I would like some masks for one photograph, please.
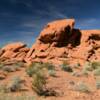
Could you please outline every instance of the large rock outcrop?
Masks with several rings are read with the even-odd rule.
[[[46,43],[50,43],[55,42],[59,43],[60,42],[64,42],[67,38],[68,40],[68,37],[70,34],[74,26],[75,21],[73,20],[75,19],[63,19],[65,20],[60,20],[52,22],[47,24],[43,30],[42,30],[38,39],[43,42]]]
[[[70,62],[72,64],[77,63],[84,64],[84,62],[89,61],[99,60],[100,62],[100,30],[82,30],[76,29],[74,28],[75,20],[73,19],[61,19],[63,20],[58,20],[48,23],[40,33],[36,41],[30,49],[26,47],[26,45],[20,42],[16,43],[9,44],[0,49],[0,58],[7,58],[11,60],[12,59],[24,61],[28,63],[37,62],[50,62],[58,64],[62,63],[62,61],[66,60]]]
[[[29,52],[28,52],[25,60],[27,61],[25,62],[30,62],[30,63],[35,61],[38,62],[51,62],[59,64],[64,60],[68,60],[71,63],[76,63],[78,62],[82,64],[83,63],[90,60],[100,60],[100,30],[84,30],[74,29],[74,25],[75,23],[74,19],[66,19],[62,20],[58,20],[53,22],[48,23],[40,33],[39,37],[37,39],[36,43],[34,44],[33,45]]]

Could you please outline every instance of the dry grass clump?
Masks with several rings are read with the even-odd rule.
[[[0,92],[2,93],[13,92],[20,91],[22,86],[22,82],[24,82],[19,78],[21,77],[15,76],[17,77],[13,77],[10,81],[10,82],[4,84],[0,84]]]
[[[25,66],[23,62],[21,62],[15,61],[17,62],[13,62],[3,63],[5,62],[0,63],[0,70],[2,70],[8,72],[14,72],[20,70],[21,67]]]
[[[54,67],[52,64],[48,63],[34,63],[30,66],[29,67],[26,71],[29,76],[32,77],[32,89],[39,95],[48,96],[52,96],[50,95],[55,96],[56,94],[57,93],[53,90],[48,88],[46,84],[47,84],[47,79],[48,75],[51,76],[55,76],[55,72],[53,72],[55,68]]]

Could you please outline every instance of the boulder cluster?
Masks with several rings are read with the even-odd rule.
[[[75,20],[73,19],[61,19],[63,20],[58,20],[48,23],[40,33],[36,41],[30,49],[24,44],[22,43],[15,43],[9,44],[0,49],[0,59],[2,58],[13,59],[23,61],[28,63],[35,62],[50,62],[58,64],[60,64],[62,61],[67,60],[71,63],[84,63],[85,61],[89,61],[100,60],[100,30],[84,30],[76,29],[74,28]]]
[[[26,46],[27,45],[20,42],[16,42],[16,43],[7,44],[7,45],[0,49],[0,60],[5,60],[3,61],[11,60],[24,61],[24,57],[25,59],[27,52],[28,54],[29,48]]]

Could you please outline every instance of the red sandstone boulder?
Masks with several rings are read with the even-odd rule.
[[[47,24],[45,28],[42,30],[38,39],[43,42],[45,43],[58,42],[63,42],[66,38],[67,40],[68,36],[73,28],[75,22],[74,19],[64,19],[62,20],[53,21],[53,22]]]

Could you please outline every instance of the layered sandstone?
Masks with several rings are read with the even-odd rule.
[[[74,28],[75,20],[73,19],[61,19],[63,20],[58,20],[48,23],[40,33],[36,41],[30,49],[24,44],[19,42],[17,43],[8,44],[1,49],[0,50],[0,58],[4,58],[13,59],[24,61],[28,63],[35,62],[51,62],[55,63],[60,64],[62,61],[67,60],[71,63],[81,63],[81,64],[87,61],[89,61],[100,60],[100,30],[84,30],[76,29]]]
[[[29,62],[36,61],[40,62],[41,61],[46,62],[44,61],[48,62],[48,61],[56,63],[60,63],[64,60],[69,60],[69,62],[74,63],[76,62],[83,63],[86,61],[93,60],[100,60],[100,55],[99,51],[100,43],[100,30],[84,30],[74,29],[74,27],[75,21],[72,19],[66,19],[62,20],[58,20],[47,24],[44,28],[40,33],[39,37],[38,37],[36,42],[32,47],[28,53],[26,57],[26,61]]]
[[[16,43],[7,44],[7,45],[3,47],[0,51],[0,59],[9,60],[7,59],[12,60],[16,60],[23,61],[26,55],[29,50],[30,49],[25,46],[27,45],[20,42],[16,42]]]

